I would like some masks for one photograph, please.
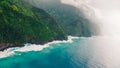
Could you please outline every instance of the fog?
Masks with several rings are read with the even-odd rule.
[[[92,58],[89,59],[89,68],[120,68],[120,1],[118,0],[61,0],[62,3],[68,4],[76,7],[80,9],[84,7],[88,7],[86,9],[88,10],[87,14],[86,14],[86,10],[84,9],[83,9],[85,12],[86,16],[93,21],[94,21],[94,16],[89,14],[93,14],[91,13],[91,9],[93,13],[94,10],[95,16],[98,20],[95,20],[95,23],[100,24],[100,31],[101,29],[100,35],[92,38],[85,43],[89,42],[92,44],[90,44],[91,46],[89,47],[93,48],[91,50],[93,54],[92,53]],[[97,62],[98,66],[96,64]]]

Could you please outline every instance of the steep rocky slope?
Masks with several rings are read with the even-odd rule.
[[[41,44],[54,40],[61,40],[66,39],[66,35],[63,31],[61,27],[58,25],[57,21],[53,19],[50,15],[41,9],[36,8],[32,6],[28,3],[25,2],[21,0],[0,0],[0,50],[3,50],[9,47],[18,46],[23,46],[23,44],[28,43],[32,43]]]

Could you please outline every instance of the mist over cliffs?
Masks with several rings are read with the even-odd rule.
[[[95,35],[97,35],[97,26],[98,25],[94,26],[95,24],[86,17],[85,16],[83,10],[81,10],[73,6],[62,3],[61,2],[60,0],[1,0],[0,3],[0,41],[0,50],[2,50],[9,47],[18,46],[22,46],[26,43],[41,44],[55,40],[63,40],[67,39],[67,35],[76,36],[82,37],[80,36],[89,37]]]
[[[33,5],[33,6],[44,9],[47,13],[48,13],[54,18],[58,21],[59,21],[59,23],[63,28],[66,33],[66,34],[74,36],[84,36],[88,37],[93,35],[97,35],[99,31],[98,25],[96,24],[92,21],[91,22],[89,18],[91,17],[84,16],[86,15],[83,13],[89,13],[87,12],[84,11],[84,7],[77,8],[74,6],[67,4],[61,2],[61,0],[28,0],[30,1],[26,0],[24,1],[26,1]],[[94,11],[92,12],[90,11],[92,10],[88,11],[91,12],[92,15],[94,16]]]

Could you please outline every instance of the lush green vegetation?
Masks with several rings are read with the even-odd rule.
[[[76,36],[91,36],[91,32],[90,31],[88,22],[90,22],[88,20],[83,17],[82,12],[80,15],[80,11],[74,7],[72,6],[61,4],[58,5],[58,6],[54,6],[54,9],[47,9],[46,11],[51,15],[57,20],[62,23],[59,23],[63,28],[65,32],[69,35]],[[57,7],[59,6],[59,8]]]
[[[74,36],[86,36],[84,37],[89,36],[93,35],[92,34],[91,32],[89,23],[91,22],[87,21],[89,20],[85,18],[82,12],[80,12],[80,10],[75,7],[69,5],[63,4],[59,1],[61,0],[49,0],[51,1],[47,0],[46,1],[42,0],[35,0],[37,1],[33,0],[29,0],[29,1],[30,3],[35,6],[41,8],[45,10],[58,21],[59,21],[59,25],[61,25],[66,33],[66,34]],[[27,1],[28,1],[28,0],[25,0]]]
[[[0,0],[0,43],[5,43],[17,45],[27,43],[27,42],[34,43],[43,43],[57,39],[61,40],[66,39],[66,36],[62,29],[54,19],[48,14],[44,11],[40,9],[36,8],[32,6],[27,3],[26,3],[21,0]]]

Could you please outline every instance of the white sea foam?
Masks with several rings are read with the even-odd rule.
[[[48,46],[52,44],[65,43],[72,43],[73,41],[71,40],[75,38],[79,38],[80,37],[76,37],[68,36],[68,40],[64,40],[62,41],[56,40],[52,42],[49,42],[43,45],[29,44],[25,44],[25,46],[23,47],[18,47],[10,48],[6,50],[0,52],[0,58],[3,58],[14,55],[16,51],[17,52],[23,52],[36,51],[40,51],[44,49],[45,48],[50,47]]]

